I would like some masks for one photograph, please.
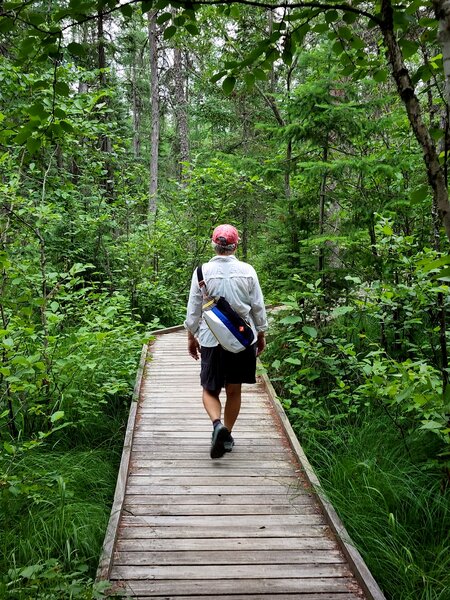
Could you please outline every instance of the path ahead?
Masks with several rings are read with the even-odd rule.
[[[114,504],[98,575],[114,583],[114,588],[133,598],[172,599],[265,600],[355,600],[363,598],[380,600],[384,598],[358,554],[351,547],[339,545],[332,529],[339,529],[340,524],[331,507],[318,501],[310,484],[316,482],[283,413],[263,379],[255,386],[244,386],[242,411],[233,433],[236,443],[233,452],[216,461],[209,458],[211,426],[202,406],[198,364],[187,355],[185,331],[176,331],[159,335],[150,350],[153,357],[138,380],[131,412]]]

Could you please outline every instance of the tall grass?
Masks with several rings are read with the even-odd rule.
[[[0,519],[0,574],[0,598],[92,598],[92,580],[95,575],[108,518],[115,485],[118,462],[120,458],[121,439],[118,438],[114,452],[111,447],[91,450],[76,448],[61,450],[28,452],[16,467],[26,485],[14,499],[3,496]]]
[[[425,468],[421,458],[433,453],[428,446],[434,442],[424,433],[407,440],[408,447],[391,422],[382,415],[371,414],[359,419],[358,423],[339,424],[332,433],[315,431],[299,437],[318,474],[325,492],[339,513],[349,533],[387,597],[393,600],[450,600],[450,490],[443,485],[442,473]]]

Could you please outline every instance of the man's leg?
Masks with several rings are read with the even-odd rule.
[[[203,402],[205,409],[209,416],[212,422],[216,421],[221,419],[221,404],[219,398],[220,390],[213,391],[203,388]]]
[[[226,401],[224,413],[224,423],[229,432],[231,432],[237,418],[239,414],[241,406],[241,384],[236,384],[226,384]]]

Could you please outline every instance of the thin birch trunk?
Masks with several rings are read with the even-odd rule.
[[[177,168],[178,174],[178,178],[181,182],[185,178],[184,174],[186,170],[186,165],[189,161],[189,132],[187,106],[186,83],[185,71],[183,67],[182,53],[180,48],[174,47],[174,65],[173,69],[174,75],[175,101],[175,117],[176,121],[179,146],[179,158]]]
[[[319,235],[323,237],[324,231],[325,212],[326,196],[327,170],[326,167],[323,173],[320,186],[319,207]],[[323,272],[325,264],[325,258],[324,247],[322,243],[319,248],[319,255],[318,268],[319,272]],[[328,160],[328,134],[323,149],[323,155],[322,159],[325,164]]]
[[[158,166],[159,146],[160,124],[159,91],[158,52],[158,39],[156,17],[156,11],[151,11],[148,15],[148,31],[150,58],[151,90],[151,145],[149,194],[148,211],[149,217],[155,217],[157,210],[158,176]]]
[[[139,95],[137,78],[136,67],[137,56],[135,55],[132,66],[132,105],[133,127],[133,149],[134,157],[138,158],[141,153],[140,131],[141,115],[141,105]]]

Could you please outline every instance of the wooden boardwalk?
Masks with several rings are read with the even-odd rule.
[[[152,360],[147,362],[144,349],[135,390],[128,426],[115,498],[97,578],[110,580],[116,593],[133,598],[166,599],[265,600],[348,600],[367,599],[380,600],[384,597],[358,553],[345,541],[346,533],[330,505],[313,491],[318,483],[267,380],[261,377],[256,386],[244,386],[241,414],[233,432],[236,442],[234,451],[215,461],[209,458],[211,426],[202,406],[198,364],[187,355],[186,332],[175,329],[158,335],[150,349]]]

